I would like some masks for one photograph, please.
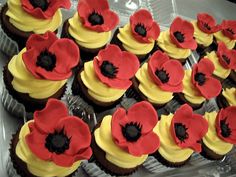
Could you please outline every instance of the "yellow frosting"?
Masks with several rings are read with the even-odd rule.
[[[170,128],[172,119],[173,118],[173,114],[168,114],[170,115],[163,115],[162,114],[161,119],[155,127],[154,130],[159,136],[161,143],[160,147],[159,147],[158,151],[161,155],[163,157],[167,160],[171,162],[182,162],[186,160],[191,156],[194,151],[192,149],[188,148],[181,148],[177,145],[176,144],[171,134]]]
[[[231,89],[227,88],[223,90],[222,94],[226,99],[230,106],[236,106],[236,88],[229,88]]]
[[[214,34],[215,39],[216,37],[217,42],[224,42],[226,45],[228,49],[233,49],[236,43],[236,40],[233,40],[229,38],[222,33],[222,31],[220,31],[215,33]]]
[[[227,153],[233,148],[233,144],[228,143],[220,139],[217,135],[216,128],[215,129],[215,124],[216,120],[217,112],[213,111],[215,112],[208,113],[207,111],[204,116],[208,122],[209,127],[208,130],[207,134],[204,136],[203,141],[206,146],[210,149],[217,154],[221,155],[225,155]]]
[[[199,95],[199,93],[195,86],[192,84],[191,77],[192,70],[185,70],[185,75],[183,80],[183,84],[184,88],[182,93],[184,94],[185,99],[189,101],[191,103],[196,104],[200,104],[205,101],[205,98]]]
[[[122,46],[128,51],[137,55],[143,55],[149,53],[153,48],[155,43],[156,42],[152,39],[150,43],[142,43],[138,41],[133,37],[130,24],[128,24],[123,27],[124,28],[119,28],[119,32],[117,36],[120,41],[122,42]]]
[[[178,48],[175,44],[173,44],[170,38],[170,36],[169,31],[164,31],[160,33],[160,35],[157,40],[157,43],[160,48],[172,58],[177,59],[183,59],[189,57],[191,54],[191,50],[189,49]]]
[[[7,2],[8,6],[8,10],[6,14],[9,18],[10,23],[20,30],[26,32],[32,32],[38,34],[43,34],[48,31],[56,31],[61,24],[62,22],[62,15],[60,10],[57,10],[53,17],[50,19],[39,19],[31,15],[22,9],[21,0],[8,0]]]
[[[26,135],[30,133],[30,131],[28,125],[28,124],[33,121],[29,121],[22,127],[19,136],[19,142],[17,143],[16,150],[16,155],[23,161],[27,164],[27,168],[29,171],[31,173],[36,176],[53,177],[55,176],[60,177],[66,176],[74,172],[80,165],[81,161],[78,161],[74,163],[71,167],[62,167],[55,164],[54,162],[50,161],[45,161],[40,159],[35,155],[32,153],[27,144],[25,139]]]
[[[231,71],[230,69],[227,69],[222,66],[219,62],[219,59],[215,51],[210,52],[212,53],[207,53],[207,58],[211,60],[213,63],[215,67],[215,69],[213,73],[215,75],[223,79],[226,79],[229,75]]]
[[[81,72],[81,77],[82,81],[87,88],[88,90],[89,95],[95,99],[102,102],[110,102],[118,100],[119,98],[123,96],[123,94],[127,91],[120,89],[112,88],[101,82],[96,75],[96,74],[93,67],[93,61],[89,61],[84,64],[84,71]]]
[[[79,16],[77,11],[73,17],[69,19],[69,33],[75,40],[79,45],[86,48],[93,49],[102,47],[108,43],[111,37],[111,31],[107,32],[98,32],[91,30],[88,29],[84,27]]]
[[[139,81],[140,83],[138,87],[141,92],[146,96],[151,103],[158,104],[163,104],[169,102],[173,97],[173,93],[171,92],[164,91],[158,87],[150,77],[148,73],[148,64],[146,63],[144,63],[140,69],[138,71],[135,76]]]
[[[113,142],[111,130],[111,124],[112,116],[110,115],[104,117],[100,126],[100,127],[95,130],[94,134],[96,143],[106,154],[106,159],[117,166],[123,168],[133,168],[139,165],[140,165],[147,159],[148,155],[143,155],[139,157],[135,156],[132,155],[120,148]]]
[[[15,90],[22,93],[27,93],[31,97],[37,99],[42,99],[47,98],[51,96],[57,92],[65,83],[66,85],[67,80],[57,81],[46,80],[40,79],[36,79],[27,69],[24,63],[22,58],[22,54],[26,51],[26,48],[25,48],[21,50],[19,54],[14,56],[10,61],[8,65],[8,69],[12,75],[13,77],[12,85]]]
[[[208,47],[213,41],[213,34],[209,34],[205,33],[199,29],[197,25],[197,21],[193,21],[192,23],[194,27],[194,33],[195,41],[199,44],[204,45],[202,46]]]

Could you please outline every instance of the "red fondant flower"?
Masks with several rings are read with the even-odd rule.
[[[94,31],[101,32],[112,31],[110,30],[114,29],[119,22],[119,18],[118,15],[109,9],[109,5],[107,0],[80,0],[78,6],[78,13],[81,19],[83,24],[85,27]]]
[[[207,99],[210,99],[214,97],[218,96],[221,91],[222,87],[220,81],[219,81],[213,77],[212,78],[212,74],[215,68],[213,63],[208,59],[206,58],[202,58],[199,63],[194,65],[192,71],[192,76],[191,74],[193,86],[194,85],[197,88],[201,95]]]
[[[211,34],[216,32],[220,30],[221,28],[221,26],[217,24],[214,18],[210,15],[206,13],[199,13],[197,16],[197,24],[199,29],[204,32],[208,34]]]
[[[138,59],[135,55],[125,51],[121,51],[121,50],[118,46],[114,45],[109,45],[104,49],[99,51],[98,56],[94,58],[93,63],[94,69],[97,76],[100,80],[102,82],[110,87],[115,88],[122,89],[126,89],[131,86],[132,82],[130,80],[135,74],[137,71],[139,67],[139,63]]]
[[[137,103],[130,108],[126,112],[126,110],[122,108],[118,108],[115,112],[112,117],[112,136],[115,143],[117,145],[124,150],[131,154],[135,156],[139,156],[153,153],[157,150],[160,144],[159,136],[153,132],[153,128],[154,128],[158,121],[158,117],[156,112],[152,105],[145,101]]]
[[[197,48],[197,44],[193,37],[194,32],[194,28],[192,24],[189,22],[180,18],[181,17],[176,17],[178,18],[175,18],[170,27],[170,38],[171,40],[177,47],[182,48],[194,50]]]
[[[148,43],[156,40],[158,37],[160,33],[160,29],[158,24],[153,20],[152,16],[149,11],[145,9],[141,9],[134,13],[130,18],[130,21],[133,37],[140,42],[144,43]]]
[[[150,76],[155,83],[162,89],[166,91],[175,92],[180,92],[183,90],[183,86],[182,82],[184,75],[184,71],[182,66],[179,61],[169,59],[168,55],[159,51],[156,51],[151,57],[148,63],[148,71]]]
[[[58,100],[54,99],[50,99],[44,109],[40,111],[36,111],[34,114],[34,122],[29,123],[30,133],[26,137],[26,141],[31,151],[39,158],[46,161],[52,161],[57,165],[65,167],[69,167],[79,160],[89,159],[92,154],[91,147],[90,149],[91,135],[88,127],[79,117],[69,116],[68,111],[66,107],[63,103]]]
[[[26,67],[31,73],[35,77],[38,79],[59,80],[63,80],[69,78],[72,74],[72,68],[78,64],[80,55],[79,54],[79,50],[76,44],[72,40],[66,39],[58,39],[55,34],[51,32],[48,32],[43,35],[39,35],[35,34],[31,35],[26,44],[27,51],[23,54],[23,60]]]
[[[217,115],[216,122],[216,126],[217,134],[220,138],[226,142],[233,144],[236,144],[236,106],[230,106],[228,107],[220,110]]]
[[[235,71],[236,67],[236,50],[229,50],[223,42],[219,42],[218,44],[217,55],[219,59],[220,64],[225,68],[228,69],[234,69]]]
[[[198,152],[201,152],[201,140],[207,132],[208,130],[208,123],[202,116],[198,114],[194,114],[192,109],[189,105],[185,104],[184,104],[175,113],[171,122],[171,130],[172,136],[174,139],[177,145],[182,148],[190,148]]]
[[[53,16],[59,8],[64,8],[69,9],[71,5],[70,2],[70,0],[21,0],[21,3],[24,10],[31,15],[37,18],[46,19],[52,18]]]
[[[236,40],[236,20],[223,20],[222,25],[221,23],[222,28],[222,31],[224,35],[233,40]]]

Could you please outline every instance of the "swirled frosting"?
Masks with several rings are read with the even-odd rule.
[[[207,58],[211,60],[213,63],[215,67],[215,69],[213,73],[215,75],[223,79],[226,79],[229,75],[231,71],[230,69],[227,69],[223,67],[220,63],[217,55],[215,51],[211,51],[213,52],[207,53]]]
[[[151,43],[142,43],[138,41],[133,37],[130,24],[128,24],[121,28],[119,28],[119,32],[117,36],[118,38],[122,43],[122,45],[125,49],[126,50],[137,55],[143,55],[148,53],[153,49],[155,42],[153,39]]]
[[[96,75],[93,65],[93,61],[89,61],[84,64],[84,69],[81,73],[81,77],[82,81],[87,88],[88,90],[88,94],[95,99],[102,102],[109,102],[118,100],[124,94],[126,90],[112,88],[101,82]]]
[[[67,80],[58,81],[54,81],[41,79],[36,79],[27,69],[24,63],[22,58],[22,54],[26,51],[26,48],[25,48],[21,50],[19,54],[14,56],[10,61],[8,65],[8,69],[13,77],[12,85],[15,90],[22,93],[27,93],[31,97],[37,99],[42,99],[47,98],[51,96],[57,92],[62,86],[66,84]]]
[[[162,90],[153,82],[148,73],[148,64],[146,63],[144,63],[140,69],[138,71],[135,76],[138,80],[139,81],[139,85],[138,87],[141,92],[146,96],[151,103],[158,104],[163,104],[169,102],[173,97],[173,93],[171,92],[164,91]]]
[[[32,153],[27,144],[25,138],[30,132],[28,125],[31,121],[30,121],[23,125],[23,126],[20,131],[19,138],[19,142],[17,143],[16,150],[16,155],[23,161],[27,164],[27,168],[29,171],[31,173],[36,176],[43,176],[52,177],[56,176],[61,177],[69,175],[73,173],[80,165],[81,161],[79,161],[75,163],[70,167],[62,167],[57,165],[52,162],[48,161],[44,161],[40,159]]]
[[[216,37],[217,42],[224,42],[228,49],[233,49],[236,43],[236,40],[233,40],[229,38],[222,33],[222,31],[221,31],[214,33],[214,35],[215,39]]]
[[[236,88],[225,88],[227,89],[223,89],[222,95],[225,97],[230,106],[236,106]]]
[[[159,138],[160,138],[161,144],[158,150],[162,157],[171,162],[182,162],[186,160],[191,156],[194,151],[192,149],[188,148],[183,149],[178,146],[175,142],[171,134],[170,128],[172,119],[173,118],[173,114],[168,114],[170,115],[163,115],[161,116],[161,120],[159,121],[154,129],[154,132],[158,134]]]
[[[134,156],[123,150],[113,142],[111,130],[111,122],[112,116],[110,115],[104,117],[99,128],[96,129],[94,133],[96,143],[106,154],[105,156],[107,160],[119,167],[124,168],[133,168],[141,164],[147,159],[148,155],[143,155],[139,157],[135,156]]]
[[[209,127],[208,130],[207,134],[205,135],[203,139],[203,143],[210,149],[217,154],[221,155],[225,155],[227,153],[233,148],[233,144],[228,143],[220,139],[217,135],[215,124],[217,115],[217,111],[216,113],[215,111],[210,113],[205,113],[204,117],[207,119]]]
[[[184,94],[185,99],[189,101],[191,103],[196,104],[200,104],[205,101],[205,98],[201,96],[192,83],[191,78],[192,70],[185,70],[185,75],[183,80],[183,84],[184,88],[182,93]]]
[[[58,10],[57,11],[51,19],[38,19],[32,16],[23,10],[20,0],[8,0],[7,2],[8,6],[8,10],[6,14],[9,18],[10,23],[16,27],[18,29],[25,32],[32,32],[36,34],[43,34],[48,31],[56,31],[58,28],[62,23],[62,15],[60,9]]]
[[[160,35],[157,40],[157,45],[166,53],[167,53],[168,56],[175,59],[183,59],[189,57],[191,54],[191,50],[189,49],[178,48],[176,45],[171,42],[169,31],[164,31],[160,33]]]
[[[208,47],[211,43],[212,45],[213,39],[213,34],[209,34],[205,33],[199,29],[197,25],[197,21],[193,21],[192,23],[194,28],[194,37],[197,43],[206,47]]]
[[[111,37],[111,31],[107,32],[99,32],[90,30],[84,27],[78,14],[79,13],[75,13],[75,15],[71,18],[69,20],[69,33],[75,40],[77,44],[83,47],[93,49],[102,47],[108,43]]]

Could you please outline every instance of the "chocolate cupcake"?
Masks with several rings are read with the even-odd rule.
[[[27,40],[26,48],[22,49],[20,53],[12,58],[8,64],[4,67],[3,76],[5,86],[8,93],[2,97],[7,98],[9,94],[13,99],[22,104],[23,104],[27,112],[33,112],[40,109],[44,108],[49,97],[50,98],[55,98],[60,99],[64,95],[66,87],[67,80],[72,76],[72,68],[78,64],[79,60],[79,51],[78,47],[74,43],[74,42],[68,39],[58,39],[55,34],[51,32],[48,32],[43,35],[38,35],[34,34]],[[9,99],[5,105],[5,107],[8,109],[14,101]],[[10,112],[15,110],[9,110]]]
[[[233,88],[227,88],[223,89],[222,93],[218,96],[216,100],[217,102],[218,107],[221,108],[225,108],[229,106],[236,106],[236,88],[232,87]]]
[[[223,159],[225,155],[229,153],[233,148],[234,144],[236,144],[236,134],[235,129],[236,125],[235,121],[236,115],[236,108],[235,106],[231,106],[224,109],[222,109],[217,113],[218,112],[205,113],[204,117],[205,117],[208,122],[209,126],[208,132],[207,133],[204,137],[202,143],[203,143],[202,148],[203,146],[201,154],[206,158],[210,160],[219,160]]]
[[[92,154],[92,151],[90,147],[91,139],[90,131],[87,125],[80,119],[78,117],[70,116],[66,107],[63,103],[55,99],[50,99],[45,108],[41,111],[36,111],[34,114],[34,119],[25,123],[17,133],[13,136],[10,147],[10,165],[7,167],[9,172],[9,177],[13,174],[24,177],[49,176],[75,176],[77,168],[80,166],[81,160],[89,159]]]
[[[61,37],[73,39],[80,48],[81,56],[82,61],[88,61],[93,59],[97,55],[100,50],[104,48],[111,39],[112,31],[116,26],[119,22],[119,18],[117,14],[110,10],[109,5],[107,0],[80,0],[78,4],[78,9],[74,16],[64,22],[62,33]]]
[[[176,17],[172,23],[169,30],[161,32],[160,36],[159,37],[156,42],[158,47],[163,51],[171,58],[179,61],[183,64],[185,63],[187,58],[191,55],[191,50],[195,50],[197,48],[197,44],[193,37],[194,33],[194,29],[193,25],[189,22],[180,18],[181,17]]]
[[[27,40],[31,34],[43,34],[48,31],[58,32],[57,31],[62,22],[62,15],[59,7],[70,9],[70,1],[68,0],[53,1],[49,3],[48,1],[44,0],[34,1],[36,0],[7,0],[7,2],[1,11],[1,26],[4,31],[12,40],[17,42],[20,50],[24,48]]]
[[[124,26],[117,29],[113,36],[112,41],[111,39],[111,44],[115,44],[117,45],[123,50],[130,52],[134,54],[139,58],[140,62],[142,62],[146,60],[152,52],[154,50],[155,42],[157,39],[160,33],[160,29],[158,24],[153,19],[151,14],[148,10],[144,9],[141,9],[137,11],[130,17],[130,19],[129,23]]]

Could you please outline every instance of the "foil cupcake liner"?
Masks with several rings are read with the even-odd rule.
[[[0,50],[7,55],[11,57],[12,56],[18,53],[19,51],[17,43],[7,36],[7,34],[5,34],[5,33],[0,27]]]
[[[87,161],[85,161],[81,163],[81,166],[84,170],[88,176],[93,177],[114,177],[112,176],[109,174],[108,174],[102,170],[94,163],[90,163]]]
[[[208,164],[214,162],[212,161],[211,161],[205,158],[199,154],[198,153],[194,153],[191,157],[188,163],[189,165],[196,166],[204,166]]]

